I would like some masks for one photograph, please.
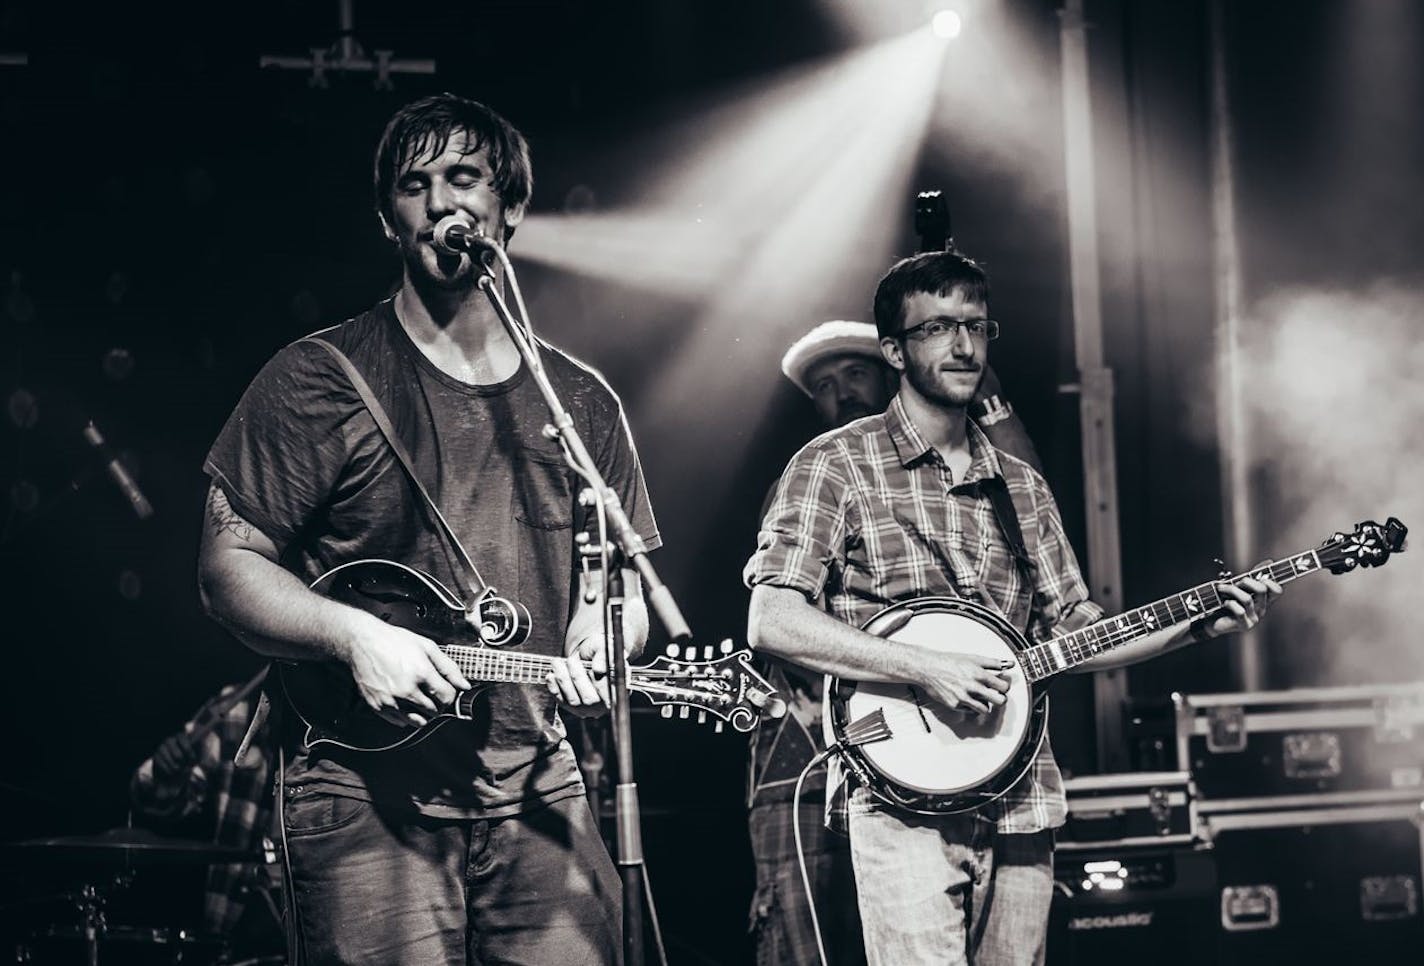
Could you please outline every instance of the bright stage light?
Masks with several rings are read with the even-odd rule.
[[[962,18],[955,10],[944,9],[934,14],[931,20],[931,27],[934,34],[943,39],[954,39],[960,35],[962,28]]]
[[[518,258],[668,296],[704,301],[710,311],[731,282],[744,283],[765,261],[773,236],[791,234],[817,256],[795,255],[796,267],[824,271],[827,277],[808,281],[795,298],[824,287],[845,265],[829,248],[844,238],[865,241],[866,231],[846,233],[846,225],[864,225],[893,234],[897,224],[881,215],[886,200],[908,197],[911,163],[918,155],[945,49],[923,29],[787,71],[775,79],[748,85],[727,100],[701,107],[661,139],[649,139],[626,164],[640,166],[638,200],[610,208],[530,214],[521,225],[513,253]],[[773,314],[769,320],[786,327],[770,336],[779,353],[781,337],[794,338],[796,321]],[[786,266],[777,263],[775,292],[786,292]],[[894,244],[888,240],[876,263],[890,256]],[[762,331],[744,317],[739,327]]]
[[[868,294],[901,243],[903,206],[912,198],[914,177],[948,46],[933,36],[922,18],[917,30],[865,45],[743,85],[729,95],[684,112],[678,123],[642,135],[622,163],[636,180],[636,194],[580,214],[547,212],[527,217],[518,230],[514,256],[568,273],[625,286],[632,291],[584,290],[618,328],[607,336],[647,346],[654,363],[629,408],[643,450],[682,453],[656,470],[658,505],[666,540],[702,547],[721,523],[715,514],[774,393],[784,390],[776,360],[813,321],[868,310]],[[673,587],[690,575],[693,557],[667,559],[662,576]],[[649,301],[675,307],[661,312],[642,305]]]
[[[617,336],[666,347],[630,408],[644,450],[686,453],[658,470],[656,485],[665,538],[701,547],[719,523],[715,514],[753,436],[782,380],[776,363],[784,349],[816,319],[842,317],[868,305],[868,294],[895,254],[904,222],[898,214],[913,196],[913,179],[947,49],[922,21],[913,32],[790,69],[775,78],[746,85],[732,97],[691,113],[668,132],[672,138],[646,137],[641,154],[627,159],[638,180],[637,197],[589,213],[532,215],[519,227],[515,255],[551,267],[640,289],[655,299],[680,299],[675,333],[665,332],[666,317],[638,308],[641,292],[605,305],[629,305]],[[693,561],[668,561],[662,577],[676,587]]]

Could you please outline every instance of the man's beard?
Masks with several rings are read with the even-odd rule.
[[[903,375],[920,396],[930,401],[947,408],[966,408],[974,398],[984,377],[984,367],[980,366],[972,385],[962,389],[946,386],[941,379],[938,365],[926,366],[907,360],[908,364]]]

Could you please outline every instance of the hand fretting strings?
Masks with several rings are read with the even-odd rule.
[[[1268,577],[1282,584],[1322,569],[1318,551],[1307,552],[1279,561],[1271,561],[1249,573],[1202,584],[1182,593],[1155,602],[1026,649],[1018,655],[1029,681],[1038,681],[1081,664],[1100,654],[1164,628],[1207,615],[1222,606],[1223,600],[1216,590],[1220,583],[1236,584],[1249,577]]]

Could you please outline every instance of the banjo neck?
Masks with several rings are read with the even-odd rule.
[[[1216,587],[1223,583],[1237,584],[1248,578],[1270,578],[1281,585],[1326,567],[1317,551],[1311,550],[1279,561],[1270,561],[1251,572],[1201,584],[1184,591],[1058,637],[1039,645],[1028,647],[1019,654],[1026,675],[1031,682],[1041,681],[1078,666],[1098,656],[1138,640],[1161,629],[1203,616],[1221,607],[1224,602]]]

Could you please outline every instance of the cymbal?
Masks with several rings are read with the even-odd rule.
[[[119,827],[95,834],[53,837],[0,843],[0,851],[12,858],[32,858],[39,861],[66,860],[75,862],[168,863],[261,862],[261,855],[248,850],[207,842],[164,835],[143,828]]]

